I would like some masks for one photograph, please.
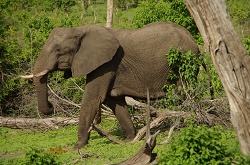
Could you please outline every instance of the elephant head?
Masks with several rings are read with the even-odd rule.
[[[53,108],[52,104],[48,101],[47,86],[47,79],[48,73],[58,70],[64,71],[64,77],[68,78],[72,76],[75,77],[86,75],[100,66],[105,63],[111,60],[116,53],[119,46],[119,42],[118,41],[109,30],[104,27],[98,26],[81,26],[83,27],[69,28],[57,28],[52,31],[48,39],[44,45],[40,54],[35,64],[33,73],[33,77],[37,94],[38,104],[38,108],[40,112],[47,115],[53,113]]]

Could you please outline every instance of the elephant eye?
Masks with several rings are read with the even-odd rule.
[[[70,48],[69,47],[65,47],[63,50],[63,52],[69,52],[70,50]]]
[[[56,54],[59,54],[60,50],[59,46],[58,48],[57,46],[55,50]]]

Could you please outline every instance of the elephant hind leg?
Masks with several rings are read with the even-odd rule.
[[[133,140],[136,134],[136,132],[128,110],[126,102],[124,97],[120,98],[107,97],[105,101],[106,104],[111,108],[115,115],[119,123],[125,132],[126,134],[126,140],[129,141]]]

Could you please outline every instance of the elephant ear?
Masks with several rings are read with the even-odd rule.
[[[94,70],[103,64],[111,60],[116,53],[117,50],[119,46],[119,42],[115,37],[109,30],[104,27],[100,26],[92,26],[86,27],[84,25],[80,31],[82,32],[82,36],[80,40],[80,45],[79,49],[76,54],[75,54],[72,62],[72,66],[71,68],[73,77],[77,77],[81,76],[86,75]]]

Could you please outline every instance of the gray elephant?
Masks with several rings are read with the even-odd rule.
[[[113,111],[121,126],[124,130],[126,134],[127,140],[132,140],[135,136],[136,132],[130,117],[125,100],[125,96],[129,96],[142,99],[146,99],[148,87],[150,94],[150,98],[154,99],[165,96],[165,92],[161,88],[168,82],[167,77],[170,69],[167,60],[166,55],[171,47],[177,48],[185,52],[190,50],[198,56],[199,52],[197,45],[189,32],[184,28],[178,25],[170,23],[153,23],[137,30],[126,30],[107,28],[100,26],[84,26],[72,28],[57,28],[53,30],[43,47],[40,55],[35,64],[33,75],[27,77],[33,77],[37,94],[38,104],[39,111],[47,115],[53,113],[53,105],[48,101],[47,86],[47,79],[48,73],[58,70],[64,71],[64,78],[86,76],[86,85],[81,104],[78,132],[78,141],[75,147],[77,149],[84,147],[88,143],[89,135],[88,131],[93,121],[95,116],[100,109],[101,104],[105,102]],[[178,83],[176,81],[170,83]]]

